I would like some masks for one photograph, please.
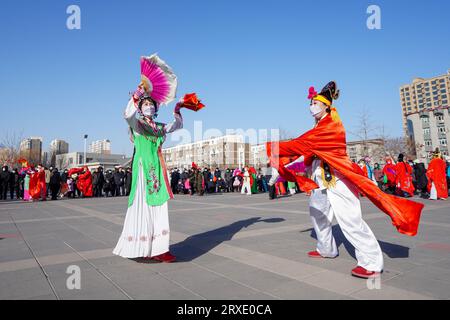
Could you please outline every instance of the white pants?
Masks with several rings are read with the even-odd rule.
[[[310,200],[310,214],[317,237],[317,250],[322,256],[329,257],[334,257],[338,255],[338,251],[336,243],[332,233],[332,223],[334,215],[345,237],[354,247],[358,265],[370,271],[380,272],[383,268],[383,257],[381,249],[373,233],[367,224],[363,221],[362,216],[360,203],[357,189],[348,180],[342,180],[337,180],[334,188],[325,189],[321,190],[317,189],[313,191]]]
[[[150,257],[156,256],[169,251],[169,234],[170,234],[167,202],[160,206],[149,206],[146,202],[146,198],[144,176],[142,167],[141,166],[138,178],[137,188],[132,206],[128,207],[127,213],[125,219],[123,230],[118,242],[112,253],[127,258]]]
[[[247,195],[251,195],[251,186],[249,181],[246,182],[244,181],[241,191],[241,195],[242,194],[246,193]]]

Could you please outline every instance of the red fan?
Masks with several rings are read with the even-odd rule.
[[[188,109],[195,111],[197,111],[205,107],[205,105],[201,103],[201,100],[199,100],[195,92],[190,94],[186,94],[183,99],[182,106]]]

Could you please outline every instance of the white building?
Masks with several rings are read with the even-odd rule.
[[[265,143],[263,144],[255,145],[251,146],[250,163],[250,165],[257,169],[266,167],[268,159],[266,149],[266,145]]]
[[[400,97],[403,114],[403,124],[406,136],[413,142],[418,160],[427,163],[430,159],[430,153],[439,147],[443,155],[449,156],[448,144],[450,141],[450,112],[449,108],[450,88],[450,68],[446,74],[441,75],[430,78],[415,78],[411,84],[407,84],[400,87]]]
[[[31,137],[21,141],[20,146],[20,156],[26,158],[29,162],[30,160],[31,164],[37,165],[41,162],[42,156],[42,137]]]
[[[113,169],[119,166],[124,166],[131,160],[123,154],[106,154],[90,153],[86,153],[86,164],[89,168],[91,170],[100,166],[104,167],[104,170]],[[84,152],[70,152],[72,153],[61,154],[56,156],[56,161],[55,166],[60,170],[68,169],[85,166],[83,161],[84,157]]]
[[[407,119],[408,123],[408,131],[415,144],[417,159],[427,164],[431,159],[431,153],[438,147],[444,156],[448,156],[449,154],[448,144],[450,140],[450,109],[448,105],[444,107],[431,109],[408,115]]]
[[[107,154],[111,154],[111,144],[110,140],[106,139],[102,139],[104,140],[99,140],[91,142],[89,147],[89,151],[90,153]]]
[[[163,149],[162,152],[168,169],[177,168],[190,168],[193,162],[202,167],[218,167],[222,169],[229,167],[231,168],[242,167],[249,164],[251,160],[249,156],[250,152],[250,145],[244,142],[244,137],[241,135],[225,135],[223,136],[209,139],[196,142]]]
[[[357,141],[347,142],[347,153],[349,157],[352,161],[357,162],[368,155],[372,161],[372,166],[375,162],[380,164],[385,162],[385,156],[384,139],[369,139],[364,141]]]
[[[69,145],[66,141],[58,139],[54,139],[56,140],[51,141],[49,151],[51,155],[55,155],[67,153],[69,152]]]

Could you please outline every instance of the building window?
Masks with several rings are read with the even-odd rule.
[[[445,134],[446,133],[445,128],[446,127],[438,127],[438,132],[441,133]]]
[[[447,146],[447,140],[445,139],[440,139],[439,141],[441,146]]]

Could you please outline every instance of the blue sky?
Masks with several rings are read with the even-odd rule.
[[[447,16],[450,11],[450,2],[445,0],[418,1],[392,0],[303,1],[299,0],[257,1],[218,0],[102,1],[98,0],[82,1],[47,0],[22,2],[2,0],[0,4],[0,135],[15,131],[27,136],[43,136],[45,150],[52,139],[60,138],[70,142],[70,151],[83,151],[83,133],[89,134],[89,140],[110,138],[114,153],[132,153],[132,148],[127,136],[127,126],[122,117],[129,93],[139,83],[139,56],[157,52],[173,69],[179,78],[178,97],[188,92],[197,92],[208,107],[197,113],[184,110],[185,129],[192,130],[194,120],[203,120],[203,129],[214,128],[222,130],[237,128],[281,128],[297,136],[312,126],[306,96],[310,84],[319,89],[330,80],[336,80],[341,90],[341,98],[335,103],[348,131],[356,131],[358,115],[363,108],[368,109],[375,125],[383,126],[390,136],[402,135],[399,85],[411,82],[415,76],[428,77],[443,74],[450,68],[450,21]],[[382,30],[370,30],[366,28],[367,7],[372,4],[380,5]],[[75,4],[81,7],[81,30],[66,29],[67,6]],[[165,122],[170,121],[173,104],[161,111],[158,120]],[[348,140],[356,139],[349,134]]]

